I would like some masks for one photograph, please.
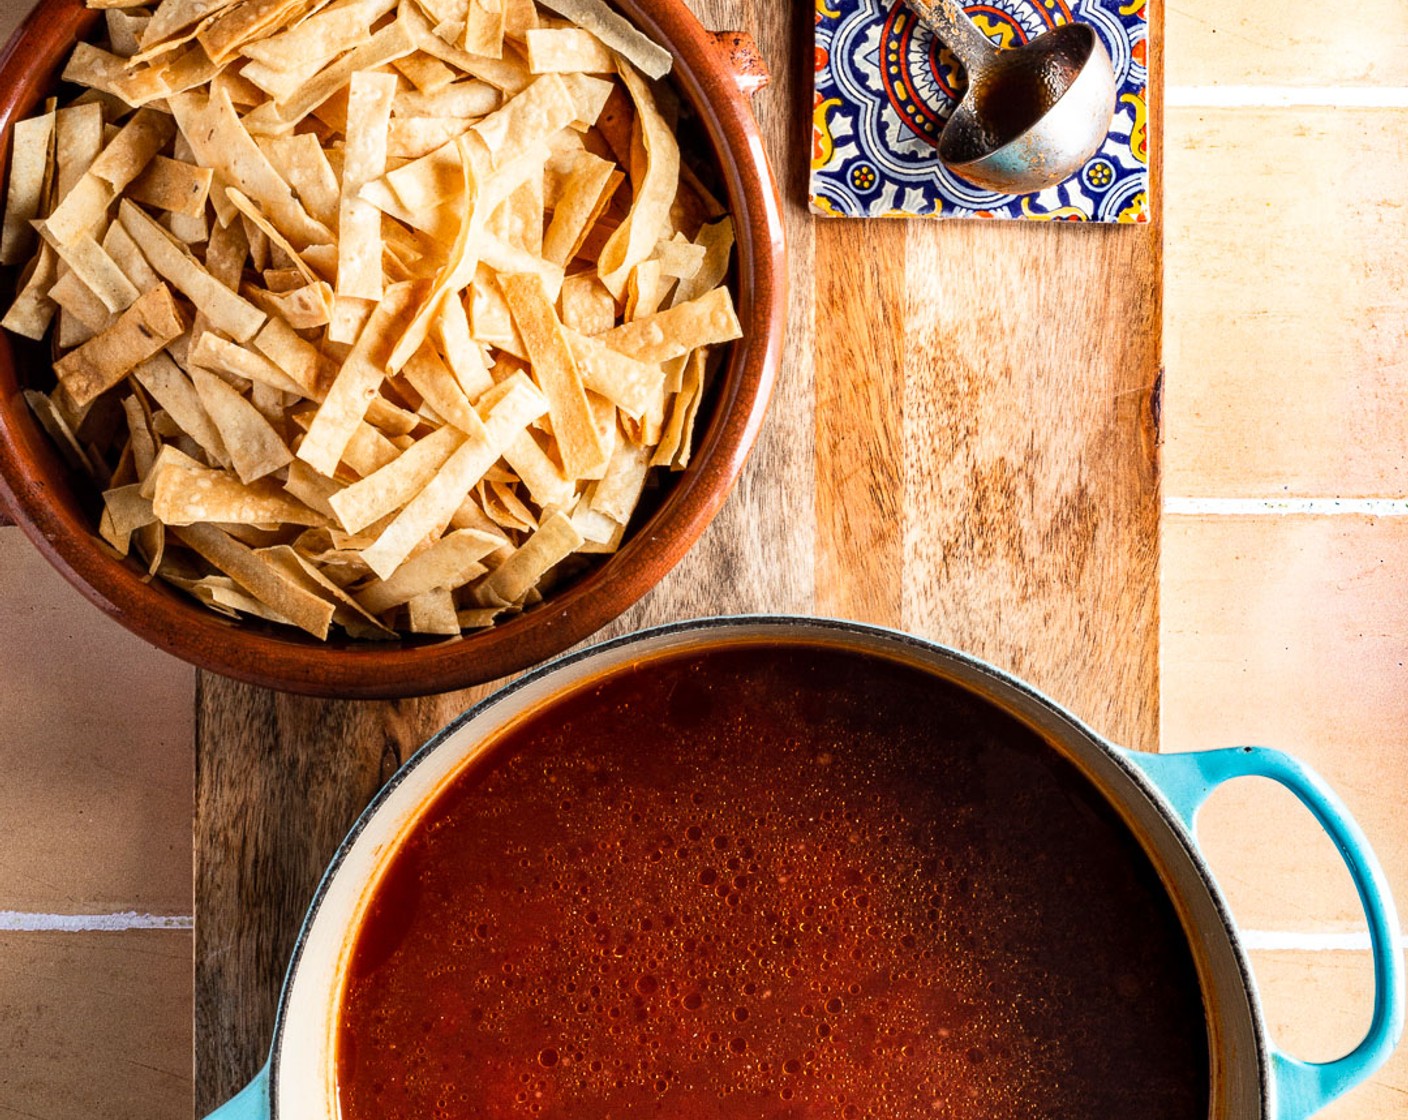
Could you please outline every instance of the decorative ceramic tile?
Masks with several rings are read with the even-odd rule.
[[[1117,110],[1106,143],[1076,176],[1038,193],[1019,196],[998,194],[969,184],[939,165],[936,142],[956,102],[958,64],[902,0],[816,0],[816,65],[811,200],[814,213],[838,217],[962,217],[1135,222],[1148,221],[1147,0],[984,0],[966,5],[968,13],[985,33],[1002,46],[1020,45],[1062,23],[1077,21],[1094,25],[1111,58],[1117,81]]]

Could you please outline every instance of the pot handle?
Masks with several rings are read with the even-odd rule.
[[[711,32],[717,52],[721,55],[739,90],[750,99],[770,83],[770,73],[753,36],[747,33],[734,31]]]
[[[246,1087],[223,1105],[207,1116],[205,1120],[269,1120],[271,1113],[270,1067],[267,1063]]]
[[[1364,1081],[1388,1059],[1404,1032],[1405,982],[1399,919],[1384,872],[1358,825],[1323,779],[1289,755],[1262,747],[1242,747],[1204,752],[1157,754],[1123,751],[1119,754],[1149,777],[1192,833],[1198,811],[1216,789],[1232,779],[1256,776],[1274,780],[1294,794],[1329,835],[1347,865],[1367,918],[1375,980],[1374,1012],[1365,1039],[1346,1056],[1327,1063],[1303,1062],[1273,1048],[1272,1069],[1276,1120],[1304,1120]]]

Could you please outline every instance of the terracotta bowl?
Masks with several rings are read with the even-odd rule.
[[[491,630],[467,634],[462,640],[431,639],[379,644],[338,639],[322,644],[286,628],[224,619],[159,581],[144,582],[140,566],[113,558],[93,537],[100,502],[93,484],[69,471],[31,415],[21,390],[52,384],[48,350],[0,337],[0,521],[7,513],[63,575],[96,606],[147,641],[197,666],[260,685],[298,693],[355,698],[394,697],[447,691],[503,677],[563,651],[623,612],[663,577],[698,538],[732,489],[761,426],[782,345],[785,305],[785,250],[780,205],[749,99],[768,79],[748,36],[705,31],[681,0],[615,0],[620,12],[669,49],[676,59],[672,81],[694,111],[711,152],[738,231],[734,291],[743,331],[713,391],[713,408],[690,468],[666,484],[664,499],[635,525],[624,547],[593,572],[555,593],[538,607]],[[42,97],[51,93],[74,41],[92,31],[102,13],[83,9],[81,0],[41,0],[0,56],[0,174],[8,168],[11,123],[32,114]]]

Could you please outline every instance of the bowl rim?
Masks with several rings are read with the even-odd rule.
[[[674,83],[693,106],[718,163],[737,233],[738,314],[745,330],[722,373],[712,421],[668,496],[615,555],[533,610],[489,629],[446,640],[397,643],[318,642],[300,635],[256,628],[212,613],[103,550],[82,512],[68,472],[28,412],[10,338],[0,338],[0,505],[62,575],[103,612],[150,643],[196,666],[255,685],[296,693],[341,698],[396,698],[439,693],[499,679],[564,651],[621,614],[658,583],[700,536],[732,490],[761,428],[781,357],[786,311],[786,260],[781,201],[763,149],[761,132],[720,43],[680,0],[612,0],[625,16],[675,55]],[[8,169],[11,126],[35,108],[76,39],[100,18],[77,0],[39,0],[0,55],[0,179]]]

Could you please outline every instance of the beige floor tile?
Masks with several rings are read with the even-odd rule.
[[[153,649],[101,615],[51,569],[16,528],[0,529],[0,804],[0,910],[82,913],[130,910],[190,914],[194,676],[187,666]]]
[[[1215,110],[1173,109],[1167,119],[1165,322],[1167,367],[1165,494],[1178,497],[1300,495],[1400,496],[1408,493],[1408,222],[1403,219],[1403,175],[1408,163],[1408,110]]]
[[[188,1120],[192,1112],[191,1053],[191,934],[185,930],[93,934],[29,933],[0,936],[0,1117],[53,1120]]]
[[[1315,19],[1304,9],[1291,16],[1285,5],[1213,0],[1180,0],[1166,9],[1166,53],[1167,81],[1170,86],[1236,85],[1240,84],[1321,87],[1329,85],[1408,86],[1408,54],[1401,49],[1408,34],[1408,7],[1399,0],[1357,0],[1352,18]]]
[[[1162,603],[1163,748],[1174,751],[1256,743],[1284,749],[1304,759],[1330,781],[1359,821],[1385,864],[1400,900],[1408,900],[1408,830],[1404,826],[1403,790],[1408,787],[1408,608],[1408,520],[1343,517],[1173,518],[1165,518]],[[1345,930],[1360,928],[1359,908],[1331,848],[1287,794],[1267,793],[1269,784],[1243,782],[1218,795],[1203,821],[1203,834],[1239,919],[1256,929]]]
[[[1358,1044],[1368,1027],[1373,997],[1372,967],[1368,953],[1324,952],[1261,952],[1252,954],[1254,968],[1273,1040],[1284,1050],[1304,1060],[1326,1061],[1338,1058]],[[1408,1047],[1400,1047],[1396,1055],[1371,1079],[1317,1116],[1317,1120],[1380,1120],[1408,1116]]]

